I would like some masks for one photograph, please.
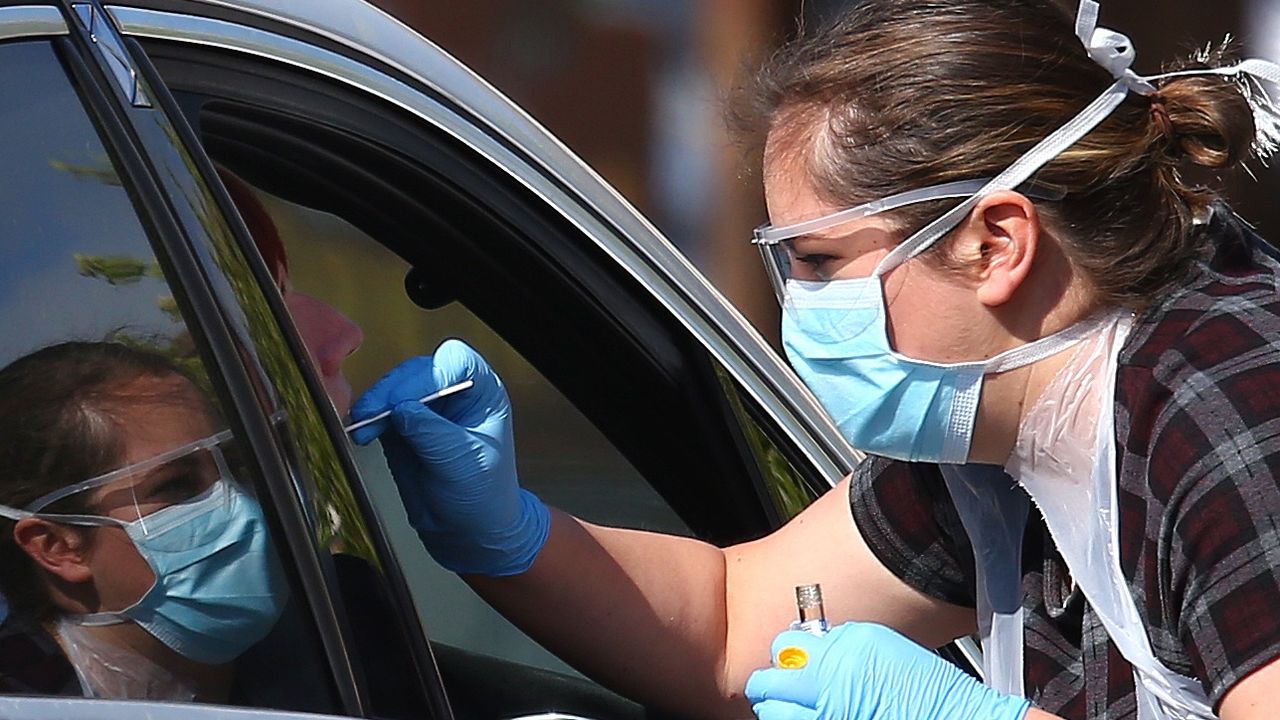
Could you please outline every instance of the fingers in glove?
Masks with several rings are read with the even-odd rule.
[[[483,357],[463,341],[456,339],[447,339],[438,347],[433,357],[435,362],[433,371],[440,388],[468,380],[473,383],[472,387],[464,392],[441,400],[435,408],[438,412],[461,425],[473,428],[496,418],[505,419],[511,410],[505,388],[500,379]]]
[[[766,700],[753,705],[752,710],[759,720],[816,720],[818,716],[815,709],[801,705],[778,700]]]
[[[771,653],[774,664],[779,664],[779,658],[783,651],[789,648],[797,648],[805,651],[808,655],[815,656],[821,652],[823,648],[829,645],[834,639],[833,634],[823,635],[816,635],[809,632],[797,630],[788,630],[777,634],[771,644]]]
[[[385,375],[353,403],[350,413],[352,421],[359,422],[388,410],[401,401],[426,395],[434,391],[434,359],[430,356],[420,356],[405,360]],[[353,442],[364,445],[383,434],[390,425],[389,420],[383,419],[352,432]]]
[[[484,437],[460,426],[449,418],[418,402],[410,400],[401,402],[392,408],[390,419],[393,432],[401,437],[413,450],[420,461],[428,465],[448,463],[476,453],[478,442]],[[473,460],[479,464],[483,459],[477,457]]]
[[[510,407],[503,384],[484,359],[472,348],[460,340],[450,339],[442,343],[433,356],[420,356],[406,360],[388,373],[353,403],[350,419],[360,422],[389,410],[401,402],[419,399],[469,379],[474,384],[467,391],[437,401],[437,409],[440,414],[462,425],[474,426],[496,417],[506,418]],[[358,444],[366,444],[385,432],[390,425],[388,420],[379,420],[354,431],[351,438]]]
[[[754,671],[749,677],[745,690],[745,695],[753,704],[768,700],[775,700],[812,706],[816,705],[821,689],[821,680],[817,674],[800,669],[768,668]]]

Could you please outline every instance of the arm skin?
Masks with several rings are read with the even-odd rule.
[[[975,630],[974,610],[946,604],[912,589],[887,570],[868,549],[849,513],[847,478],[791,522],[765,538],[722,550],[692,539],[595,526],[555,511],[548,541],[528,572],[508,577],[465,577],[476,591],[530,635],[603,684],[650,705],[701,717],[744,717],[752,714],[742,694],[749,673],[770,664],[770,640],[795,619],[794,586],[821,582],[828,619],[833,625],[850,620],[873,621],[888,625],[932,648]]]
[[[1276,717],[1276,698],[1280,693],[1280,659],[1276,659],[1248,675],[1233,686],[1225,695],[1219,709],[1219,716],[1224,720],[1262,720]]]
[[[550,538],[529,572],[506,578],[470,576],[465,579],[495,607],[540,642],[605,685],[652,706],[699,717],[749,717],[752,713],[742,694],[749,673],[770,664],[769,648],[773,637],[795,618],[794,585],[821,582],[829,621],[834,625],[850,620],[881,622],[932,648],[976,630],[973,610],[947,604],[919,593],[891,574],[870,552],[849,515],[847,478],[787,525],[763,539],[724,549],[686,538],[595,526],[555,511]],[[1275,718],[1275,698],[1280,691],[1280,659],[1241,679],[1225,696],[1218,711],[1222,720],[1261,720]],[[1059,717],[1032,707],[1025,720],[1053,720]]]

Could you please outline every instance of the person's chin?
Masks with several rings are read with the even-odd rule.
[[[323,384],[340,418],[347,418],[353,398],[353,392],[351,387],[344,377],[324,378]]]

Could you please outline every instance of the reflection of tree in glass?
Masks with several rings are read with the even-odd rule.
[[[75,253],[73,257],[80,275],[104,280],[112,286],[135,284],[145,277],[155,279],[164,280],[164,274],[155,259],[145,260],[130,256],[98,256]],[[174,299],[171,295],[160,295],[156,301],[157,307],[174,322],[181,322],[181,317]]]
[[[145,277],[163,279],[163,274],[158,264],[154,259],[149,261],[130,256],[97,256],[75,253],[74,257],[80,276],[95,277],[106,280],[111,285],[133,284]]]
[[[122,182],[111,163],[109,158],[105,155],[100,155],[94,158],[95,162],[91,165],[79,165],[56,159],[50,161],[50,166],[55,169],[67,172],[79,178],[94,180],[107,185],[121,186]]]
[[[752,417],[742,401],[737,385],[724,367],[716,363],[715,372],[734,414],[741,426],[746,440],[756,460],[767,488],[784,520],[792,519],[817,498],[817,494],[804,482],[795,468]]]
[[[343,552],[361,557],[376,566],[380,564],[373,547],[372,536],[345,474],[343,466],[293,354],[282,334],[263,293],[208,187],[171,174],[172,188],[187,205],[178,212],[186,211],[204,228],[213,251],[213,260],[223,271],[252,340],[252,347],[277,393],[291,426],[290,440],[294,440],[299,469],[306,475],[316,493],[309,497],[311,516],[318,525],[318,542],[335,552]],[[158,113],[153,119],[189,172],[188,178],[199,179],[202,174],[171,123]]]
[[[167,142],[167,148],[155,147],[156,151],[170,150],[187,170],[185,177],[173,172],[160,178],[179,203],[174,209],[203,227],[212,246],[213,259],[224,272],[252,340],[252,348],[241,348],[257,355],[290,420],[301,467],[314,485],[311,513],[319,526],[319,542],[333,550],[359,555],[377,566],[371,535],[349,483],[345,481],[343,467],[293,355],[262,292],[207,186],[190,181],[203,175],[172,124],[158,112],[150,118]],[[115,286],[133,284],[145,277],[164,278],[156,263],[125,257],[75,255],[80,274],[101,279]],[[208,390],[209,382],[186,332],[167,343],[156,338],[139,338],[123,330],[115,332],[114,340],[150,348],[182,362],[194,362],[200,384]],[[123,185],[105,154],[91,165],[79,165],[59,160],[50,161],[53,168],[109,185]],[[181,322],[174,299],[170,296],[158,298],[158,306],[176,322]],[[167,158],[159,158],[161,168]]]
[[[190,335],[182,325],[177,333],[168,335],[153,333],[142,335],[124,328],[116,328],[104,340],[160,354],[182,367],[202,390],[212,397],[212,386],[204,367],[197,356]],[[98,256],[74,253],[73,258],[80,276],[103,280],[113,286],[133,285],[145,278],[164,280],[163,273],[155,259],[145,260],[130,256]],[[173,295],[161,295],[156,298],[157,307],[174,323],[184,323]]]

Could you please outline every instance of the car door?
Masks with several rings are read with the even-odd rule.
[[[337,420],[315,376],[242,224],[168,93],[135,43],[121,35],[98,3],[0,3],[0,54],[4,54],[4,167],[0,198],[5,210],[5,290],[0,302],[8,331],[0,349],[0,365],[42,353],[57,353],[64,365],[105,346],[173,367],[207,395],[207,411],[237,447],[220,461],[261,506],[270,530],[272,552],[285,570],[284,611],[267,637],[234,659],[235,681],[226,702],[256,709],[246,716],[283,717],[290,711],[397,717],[449,717],[449,710],[414,615],[396,610],[394,586],[383,569],[382,546],[345,478],[352,471],[348,457],[338,452],[331,438]],[[2,650],[22,677],[5,677],[5,686],[22,693],[82,694],[102,689],[82,675],[45,688],[41,672],[79,651],[28,635],[8,633]],[[5,697],[0,709],[4,716],[101,717],[126,711],[112,704]],[[7,587],[6,621],[16,617],[21,585]],[[191,708],[155,707],[148,715],[186,717]],[[358,649],[377,642],[377,654]],[[61,461],[50,446],[48,462]],[[352,617],[367,621],[353,630]]]

